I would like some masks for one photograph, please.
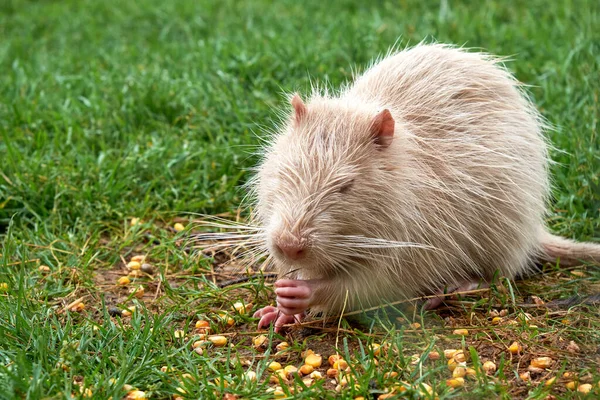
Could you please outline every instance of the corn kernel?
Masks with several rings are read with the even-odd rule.
[[[38,267],[38,271],[45,274],[45,273],[49,273],[51,271],[50,267],[49,267],[45,265],[42,265]]]
[[[210,324],[208,321],[204,320],[198,320],[195,324],[195,328],[197,329],[201,329],[206,330],[210,329]]]
[[[326,371],[326,375],[330,378],[336,378],[338,376],[339,372],[338,370],[334,368],[331,368]]]
[[[85,305],[83,302],[79,302],[71,306],[69,310],[73,312],[81,312],[85,309]]]
[[[410,326],[411,328],[416,330],[417,329],[421,328],[421,324],[417,322],[413,322],[415,323],[411,323]]]
[[[477,374],[476,370],[472,368],[466,368],[466,376],[473,377],[475,377]]]
[[[457,366],[454,370],[452,374],[453,378],[463,378],[466,374],[466,368],[462,366]]]
[[[466,362],[466,356],[463,350],[459,350],[454,354],[453,358],[456,362],[460,363],[462,362]]]
[[[321,372],[314,370],[310,375],[311,378],[316,379],[322,379],[323,377],[321,373]]]
[[[288,383],[288,378],[286,372],[282,369],[279,370],[275,371],[270,377],[269,382],[277,384],[281,381]]]
[[[527,371],[520,374],[519,375],[520,379],[526,382],[530,381],[531,378],[530,373],[531,372]]]
[[[456,378],[446,380],[446,385],[452,387],[452,388],[456,388],[464,386],[464,378],[460,377]]]
[[[142,222],[140,218],[132,218],[130,221],[130,226],[134,226],[138,225]]]
[[[130,283],[130,279],[127,277],[122,277],[117,280],[118,285],[125,286],[129,284]]]
[[[182,330],[175,330],[174,333],[174,337],[177,338],[184,338],[185,336],[185,332]]]
[[[348,368],[348,363],[342,358],[341,358],[334,362],[333,367],[335,369],[342,370],[346,370],[344,369]]]
[[[257,376],[255,372],[250,370],[248,371],[246,371],[245,375],[244,373],[244,377],[247,381],[251,381],[253,382],[257,380]]]
[[[303,379],[302,380],[303,384],[308,387],[310,387],[312,385],[313,381],[313,379],[309,378],[305,378]]]
[[[268,339],[266,335],[258,335],[252,339],[253,347],[257,348],[257,349],[262,347],[266,344]]]
[[[212,342],[214,346],[220,347],[225,346],[227,343],[227,337],[218,335],[208,336],[208,340]]]
[[[592,390],[592,385],[590,384],[582,384],[577,387],[577,391],[581,393],[587,394],[588,393]]]
[[[496,316],[498,317],[494,317],[491,322],[492,322],[493,325],[497,325],[501,323],[502,321],[502,317]]]
[[[336,354],[329,356],[328,361],[331,366],[333,366],[336,361],[342,358],[339,354]]]
[[[242,302],[235,302],[232,307],[233,311],[235,311],[239,314],[245,314],[251,310],[252,308],[252,304],[245,304]]]
[[[548,357],[539,357],[532,360],[531,359],[530,365],[535,368],[539,368],[543,369],[548,368],[553,364],[553,362],[552,358]]]
[[[439,352],[435,351],[433,351],[428,354],[428,358],[433,361],[439,360],[440,359],[440,355]]]
[[[577,374],[573,372],[569,371],[565,371],[567,372],[564,372],[562,377],[566,379],[577,379]]]
[[[522,351],[522,347],[519,343],[515,341],[510,345],[508,349],[511,354],[518,354]]]
[[[373,343],[371,346],[371,348],[373,352],[374,356],[379,356],[380,354],[380,349],[381,345],[376,343]]]
[[[307,364],[313,367],[313,368],[317,368],[321,367],[322,363],[322,356],[317,354],[309,354],[305,359],[305,364]]]
[[[290,347],[288,343],[284,341],[284,342],[279,343],[276,347],[276,350],[281,351],[285,350]]]
[[[275,371],[282,369],[281,363],[273,361],[275,362],[271,362],[268,366],[268,369],[274,372]]]
[[[292,365],[289,365],[284,368],[285,375],[290,377],[294,374],[297,373],[298,369],[298,368]]]
[[[487,373],[485,374],[492,374],[496,372],[496,365],[494,362],[490,361],[485,361],[482,366],[484,371]]]
[[[140,263],[144,261],[146,257],[143,255],[135,255],[137,256],[133,256],[130,261],[138,262]]]
[[[145,291],[144,287],[140,285],[136,288],[131,288],[129,289],[129,293],[134,295],[137,298],[141,298],[144,296],[145,292]]]
[[[181,223],[175,223],[173,227],[177,232],[180,232],[184,230],[185,228],[185,226]]]
[[[304,364],[299,368],[299,372],[303,375],[307,375],[311,374],[314,370],[314,368],[313,366],[308,364]]]
[[[146,396],[145,392],[138,390],[132,390],[126,395],[125,400],[131,400],[144,399],[147,397]]]
[[[466,329],[457,329],[453,331],[453,334],[458,335],[465,336],[469,334],[469,331]]]
[[[137,261],[130,261],[126,266],[128,269],[133,270],[140,270],[141,267],[141,263]]]
[[[544,383],[546,385],[544,386],[549,386],[553,385],[556,380],[556,377],[553,377],[549,379]]]
[[[388,372],[384,374],[384,379],[392,379],[397,377],[398,375],[399,374],[395,371],[391,371],[393,372]]]
[[[570,381],[565,384],[565,387],[570,390],[575,390],[577,387],[577,383],[574,381]]]
[[[452,359],[454,356],[458,351],[459,350],[453,349],[446,349],[448,350],[444,350],[444,355],[446,359]]]

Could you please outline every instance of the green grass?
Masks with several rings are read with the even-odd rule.
[[[555,189],[548,222],[557,233],[582,240],[600,240],[600,4],[596,1],[546,1],[480,2],[418,1],[252,2],[182,0],[178,1],[6,0],[0,2],[0,279],[8,288],[0,293],[0,398],[66,398],[80,395],[74,381],[90,388],[96,398],[122,398],[125,382],[151,394],[153,398],[169,398],[182,385],[192,398],[221,398],[223,390],[249,398],[268,398],[265,379],[248,385],[241,377],[247,366],[260,373],[269,359],[250,348],[256,321],[239,315],[233,328],[221,327],[213,314],[241,298],[261,307],[271,299],[269,289],[256,281],[221,290],[212,285],[213,259],[189,255],[169,227],[176,218],[188,220],[188,212],[235,213],[244,194],[240,188],[257,159],[254,153],[261,131],[277,118],[276,110],[286,106],[282,91],[309,91],[311,79],[337,86],[396,42],[401,46],[429,39],[475,47],[514,58],[507,66],[527,85],[538,107],[556,129],[548,134],[556,150],[552,152]],[[573,398],[561,381],[552,388],[537,384],[548,376],[535,376],[532,384],[521,382],[513,375],[527,366],[529,355],[556,355],[555,373],[563,368],[580,372],[584,381],[599,382],[600,319],[597,308],[549,312],[511,307],[510,291],[505,283],[483,299],[475,299],[447,311],[410,315],[392,331],[389,324],[342,324],[338,345],[352,362],[362,386],[337,395],[346,398],[377,393],[390,385],[382,373],[395,369],[405,381],[434,385],[440,398],[518,397],[543,398],[550,392],[558,398]],[[410,355],[417,354],[425,360],[428,350],[461,346],[461,339],[451,333],[455,326],[466,326],[474,332],[463,343],[483,360],[495,359],[499,366],[495,379],[481,375],[458,392],[444,386],[449,374],[442,362],[410,365]],[[548,270],[546,277],[519,284],[520,294],[536,294],[546,300],[599,289],[599,269],[581,267],[582,277],[558,267]],[[146,254],[156,270],[152,281],[143,280],[147,292],[141,302],[114,285],[131,254]],[[212,318],[214,330],[226,332],[235,348],[209,349],[202,357],[189,352],[196,318]],[[292,345],[288,362],[297,364],[299,349],[318,348],[325,356],[333,353],[338,334],[320,329],[286,338]],[[491,326],[486,312],[508,306],[515,325]],[[375,368],[367,343],[386,340],[396,349],[380,356],[380,366]],[[297,398],[335,398],[329,382],[306,389]],[[108,317],[108,307],[137,304],[140,309],[131,319]],[[514,339],[527,345],[520,365],[503,349]],[[81,313],[64,311],[64,306],[83,296],[87,309]],[[563,351],[571,339],[582,348],[578,355]],[[524,312],[532,313],[537,329],[524,322]],[[184,372],[193,375],[195,384],[180,383]],[[424,326],[415,332],[407,321],[419,320]],[[176,329],[188,331],[187,339],[173,337]],[[230,382],[227,389],[214,383],[219,376]],[[131,217],[141,217],[143,224],[130,227]],[[50,266],[50,273],[39,272],[39,265]],[[161,372],[163,365],[172,367],[174,372]],[[273,344],[284,339],[274,334]]]

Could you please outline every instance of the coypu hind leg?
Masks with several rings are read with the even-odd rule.
[[[434,295],[439,295],[439,297],[430,298],[425,302],[423,306],[425,310],[431,310],[437,308],[442,305],[446,298],[452,298],[455,296],[447,296],[447,294],[456,293],[466,292],[472,290],[485,288],[489,287],[489,283],[482,281],[464,281],[464,282],[446,287],[437,291]]]

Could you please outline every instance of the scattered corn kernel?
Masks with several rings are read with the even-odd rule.
[[[266,335],[258,335],[252,339],[253,345],[255,348],[259,348],[265,346],[266,342],[267,344],[268,339]]]
[[[460,350],[456,352],[453,357],[454,360],[459,363],[466,362],[466,356],[463,350]]]
[[[227,388],[229,386],[229,382],[227,380],[219,378],[215,378],[214,380],[214,384],[218,387],[221,387],[221,384],[223,388]]]
[[[281,351],[285,350],[290,347],[288,343],[284,341],[284,342],[279,343],[276,347],[276,350]]]
[[[453,331],[453,334],[458,335],[465,336],[469,334],[469,331],[466,329],[457,329]]]
[[[454,356],[458,351],[459,350],[453,349],[446,349],[448,350],[444,350],[444,355],[446,359],[452,359]]]
[[[130,221],[130,226],[135,226],[141,223],[141,222],[140,218],[132,218]]]
[[[285,371],[286,376],[290,376],[290,378],[293,374],[297,373],[298,369],[298,368],[292,365],[289,365],[284,368],[284,373]]]
[[[446,380],[446,385],[452,387],[452,388],[456,388],[464,386],[464,378],[460,377],[455,378]]]
[[[376,343],[373,343],[371,346],[371,348],[373,352],[374,356],[379,356],[380,354],[380,349],[381,345]]]
[[[81,312],[85,309],[85,305],[83,302],[79,302],[71,306],[69,310],[73,312]]]
[[[323,377],[321,373],[322,372],[317,371],[313,371],[310,375],[311,378],[316,379],[322,379]]]
[[[309,354],[305,359],[305,364],[312,366],[313,368],[317,368],[321,367],[322,363],[322,356],[318,354]]]
[[[580,352],[580,348],[574,341],[570,341],[566,348],[566,350],[570,352],[571,353],[578,353]]]
[[[8,283],[4,282],[3,282],[1,283],[0,284],[0,291],[4,291],[8,290]]]
[[[140,263],[144,261],[146,257],[143,255],[135,255],[137,256],[133,256],[130,261],[140,262]]]
[[[218,312],[217,315],[220,321],[228,326],[232,326],[235,324],[235,320],[226,312],[224,311],[220,311],[222,312]]]
[[[308,364],[304,364],[299,368],[299,372],[303,375],[307,375],[311,374],[314,370],[314,368],[313,366]]]
[[[531,378],[530,373],[531,372],[527,371],[520,374],[519,375],[520,379],[526,382],[530,381]]]
[[[288,378],[286,372],[282,369],[280,369],[276,371],[270,377],[269,382],[277,384],[281,381],[288,382]]]
[[[246,372],[244,375],[245,379],[249,381],[256,381],[257,377],[256,373],[254,371],[248,370],[250,371],[246,371]]]
[[[251,310],[252,308],[252,304],[245,304],[242,302],[237,302],[233,304],[232,309],[238,313],[241,314],[245,314]]]
[[[129,293],[134,295],[137,298],[141,298],[144,296],[145,292],[145,291],[144,287],[140,285],[136,288],[131,288],[129,289]]]
[[[338,376],[339,372],[338,370],[334,368],[331,368],[326,371],[326,375],[330,378],[336,378]]]
[[[490,361],[487,361],[483,363],[482,367],[486,374],[492,374],[496,372],[496,365],[494,362]]]
[[[308,387],[312,385],[313,381],[313,379],[309,378],[306,378],[302,379],[303,384]]]
[[[492,322],[493,325],[497,325],[501,323],[502,321],[502,317],[496,316],[498,317],[494,317],[491,322]]]
[[[208,321],[204,320],[199,320],[195,323],[195,327],[196,329],[209,330],[210,328],[210,324]]]
[[[144,399],[146,398],[146,393],[142,391],[138,390],[132,390],[126,395],[125,400],[129,400]]]
[[[227,343],[227,338],[224,336],[216,335],[212,335],[214,336],[209,336],[208,339],[211,342],[216,346],[219,347],[225,346]]]
[[[117,280],[118,285],[125,286],[129,284],[130,283],[130,279],[127,277],[122,277]]]
[[[435,351],[433,351],[428,354],[428,358],[433,361],[439,360],[440,359],[440,355],[439,352]]]
[[[46,265],[42,265],[38,267],[38,271],[42,273],[48,273],[52,270]]]
[[[142,272],[139,270],[131,270],[128,274],[129,277],[136,278],[140,278],[144,276],[143,272]]]
[[[553,377],[549,379],[544,383],[546,385],[544,386],[549,386],[553,385],[556,380],[556,377]]]
[[[510,345],[508,349],[511,354],[518,354],[522,351],[522,347],[519,343],[515,341]]]
[[[553,364],[553,362],[552,358],[548,357],[539,357],[532,360],[531,359],[530,365],[535,368],[539,368],[543,369],[548,368]]]
[[[577,387],[577,383],[574,381],[570,381],[565,384],[565,387],[570,390],[575,390]]]
[[[335,369],[342,370],[346,370],[344,369],[348,368],[348,363],[342,358],[341,358],[334,362],[333,367]]]
[[[268,369],[272,371],[276,371],[282,369],[282,367],[280,363],[274,361],[269,364]]]
[[[185,226],[181,223],[175,223],[173,227],[177,232],[180,232],[184,230],[185,228]]]
[[[80,387],[80,392],[82,393],[82,397],[91,397],[93,396],[93,392],[90,390],[92,389]]]
[[[565,372],[564,372],[562,377],[566,379],[575,379],[577,378],[577,374],[573,372],[569,371]]]
[[[130,261],[127,265],[126,267],[131,270],[140,270],[141,266],[141,263],[137,261]]]
[[[592,385],[590,384],[582,384],[577,387],[577,391],[585,394],[590,392],[592,388]]]
[[[193,382],[194,378],[191,374],[187,373],[182,374],[182,379],[188,380],[192,380]]]
[[[417,322],[413,322],[415,323],[411,323],[410,326],[413,329],[417,329],[421,328],[421,324]]]
[[[466,374],[466,367],[462,366],[457,366],[452,373],[453,378],[463,378]]]
[[[384,374],[384,379],[389,379],[396,378],[398,375],[399,374],[395,371],[391,371],[393,372],[388,372]]]
[[[176,389],[175,390],[180,393],[182,394],[186,394],[188,392],[184,391],[186,390],[180,387],[176,387]]]
[[[333,366],[336,361],[342,358],[339,354],[336,354],[329,356],[328,361],[331,366]]]
[[[277,388],[272,392],[275,398],[284,398],[288,396],[283,391],[281,388]]]
[[[177,338],[184,338],[185,336],[185,332],[182,330],[175,330],[174,333],[174,337]]]
[[[508,310],[506,309],[502,309],[501,311],[500,309],[499,315],[500,317],[504,317],[508,315]]]

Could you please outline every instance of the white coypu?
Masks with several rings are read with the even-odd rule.
[[[276,282],[277,307],[267,307],[257,312],[261,327],[275,321],[276,327],[300,317],[306,310],[332,312],[361,308],[396,300],[437,293],[445,287],[466,288],[470,282],[487,281],[497,273],[510,279],[527,272],[535,262],[561,260],[562,264],[584,260],[600,262],[600,245],[578,243],[554,236],[547,232],[544,221],[549,189],[547,145],[544,138],[545,123],[515,79],[491,56],[440,44],[422,44],[387,56],[334,95],[315,92],[306,103],[297,95],[292,96],[292,115],[268,145],[252,186],[256,198],[254,222],[261,226],[254,237],[269,253],[281,279]]]

